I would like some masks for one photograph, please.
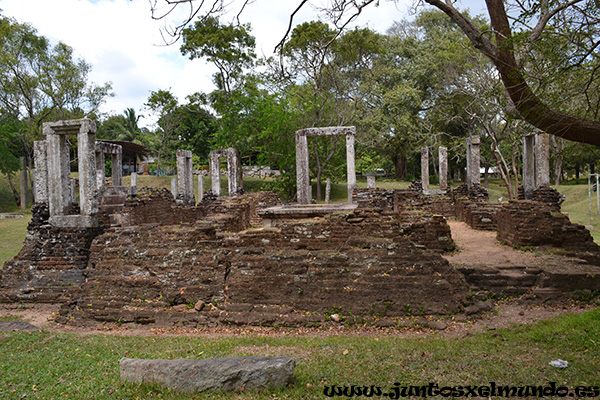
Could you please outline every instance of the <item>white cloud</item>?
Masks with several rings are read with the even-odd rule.
[[[94,66],[89,79],[99,84],[111,81],[116,96],[108,100],[103,112],[122,113],[125,108],[131,107],[143,114],[143,105],[152,90],[169,89],[182,101],[186,95],[199,91],[209,92],[214,89],[211,76],[216,69],[200,60],[189,60],[179,52],[179,44],[165,46],[159,31],[165,22],[152,20],[147,0],[0,0],[0,7],[4,15],[16,18],[20,22],[27,22],[37,29],[38,33],[56,42],[60,40],[74,48],[77,57],[82,58]],[[274,48],[286,31],[290,14],[297,6],[297,1],[269,0],[259,0],[249,6],[242,15],[242,22],[252,23],[252,34],[257,37],[257,54],[271,55]],[[379,7],[368,7],[355,24],[383,32],[396,20],[408,17],[409,0],[402,0],[396,4],[392,1],[382,0]],[[307,6],[295,19],[295,24],[318,18],[317,12]]]

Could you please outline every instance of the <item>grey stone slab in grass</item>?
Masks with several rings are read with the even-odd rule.
[[[228,358],[204,359],[200,360],[188,359],[166,360],[162,359],[138,359],[124,358],[120,360],[120,376],[122,381],[137,383],[155,383],[163,385],[178,391],[189,393],[207,391],[234,391],[282,387],[289,382],[295,366],[294,359],[287,357],[233,357]]]
[[[0,331],[28,331],[35,330],[39,329],[39,328],[27,322],[21,321],[0,321]]]

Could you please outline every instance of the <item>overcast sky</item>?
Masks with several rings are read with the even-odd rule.
[[[83,59],[92,65],[91,81],[101,84],[111,81],[115,97],[109,99],[101,111],[118,115],[130,106],[140,114],[144,114],[143,105],[152,90],[169,89],[183,102],[186,95],[198,92],[211,92],[214,88],[211,78],[214,68],[200,60],[190,60],[179,52],[180,43],[165,47],[160,31],[165,22],[152,20],[148,0],[0,0],[0,8],[5,16],[13,17],[20,22],[27,22],[37,29],[39,35],[45,36],[54,42],[62,41],[74,49],[77,57]],[[275,46],[282,38],[286,30],[290,15],[299,2],[288,0],[258,0],[247,8],[242,15],[242,22],[252,24],[252,33],[257,39],[257,54],[271,55]],[[400,0],[396,3],[386,0],[381,0],[380,5],[368,7],[354,24],[383,32],[396,20],[411,17],[410,10],[413,0]],[[318,19],[318,14],[314,9],[306,8],[296,18],[295,23]]]

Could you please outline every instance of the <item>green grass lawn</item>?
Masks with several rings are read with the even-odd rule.
[[[10,332],[0,338],[0,398],[5,399],[188,399],[192,398],[221,399],[324,399],[323,387],[334,385],[381,386],[385,391],[397,382],[403,385],[426,385],[432,381],[442,386],[473,385],[488,385],[490,381],[502,385],[546,385],[551,382],[570,387],[600,385],[598,362],[600,358],[600,309],[582,314],[561,316],[548,321],[502,330],[496,330],[460,338],[449,338],[434,334],[407,338],[389,335],[383,331],[366,335],[302,336],[287,335],[285,329],[266,336],[254,334],[239,336],[180,336],[176,337],[92,335],[84,336],[43,331],[30,333]],[[236,394],[204,394],[200,396],[180,395],[155,385],[122,384],[119,380],[119,358],[212,358],[244,355],[291,356],[297,361],[293,386],[284,389]],[[570,362],[567,369],[552,368],[548,363],[559,358]]]
[[[21,249],[27,230],[27,226],[31,218],[31,214],[29,210],[28,212],[24,214],[24,219],[0,219],[0,267],[4,265],[5,262],[13,258]]]

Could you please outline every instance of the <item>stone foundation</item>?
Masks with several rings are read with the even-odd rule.
[[[101,233],[102,228],[60,228],[52,226],[48,223],[49,216],[48,207],[45,203],[38,203],[32,207],[33,215],[23,247],[19,253],[14,259],[7,262],[1,270],[0,301],[5,302],[24,301],[47,302],[59,302],[67,300],[77,293],[87,277],[87,268],[92,240]]]
[[[598,248],[583,227],[571,224],[566,216],[553,212],[539,203],[515,202],[501,206],[459,199],[455,202],[448,195],[426,195],[407,190],[360,189],[354,194],[357,205],[326,213],[321,212],[323,207],[306,205],[266,226],[265,221],[277,217],[264,210],[281,204],[276,194],[265,192],[215,199],[208,196],[197,206],[178,206],[167,189],[144,189],[98,218],[100,228],[59,228],[48,225],[48,207],[37,203],[23,251],[2,270],[0,302],[23,301],[61,303],[62,307],[56,321],[95,326],[99,323],[133,323],[196,327],[223,324],[246,325],[313,326],[327,322],[330,314],[341,314],[346,322],[360,323],[372,318],[459,312],[469,305],[468,293],[475,287],[507,293],[519,294],[536,283],[548,287],[574,287],[584,273],[564,278],[565,268],[546,275],[535,269],[521,273],[462,269],[458,270],[441,257],[440,253],[456,250],[445,216],[458,213],[473,226],[485,229],[497,224],[499,239],[513,246],[551,245],[575,252],[590,261],[600,262]]]
[[[409,189],[357,189],[355,196],[353,201],[358,204],[358,209],[370,209],[388,211],[418,210],[424,214],[435,215],[440,215],[447,218],[454,217],[455,213],[455,207],[453,199],[449,196],[444,194],[423,194],[422,191],[417,191]]]
[[[83,285],[81,298],[61,311],[62,318],[74,317],[76,321],[125,322],[172,324],[184,315],[186,320],[178,322],[191,327],[200,324],[308,325],[325,322],[327,311],[342,310],[346,314],[362,317],[372,315],[403,315],[417,312],[423,314],[446,313],[460,310],[466,301],[466,287],[459,273],[440,256],[425,249],[437,247],[437,252],[453,246],[448,227],[443,217],[420,218],[396,213],[390,214],[359,210],[348,214],[333,214],[326,217],[292,221],[270,228],[225,232],[219,227],[232,225],[224,221],[236,216],[223,216],[223,221],[199,220],[192,224],[135,226],[124,228],[113,228],[97,238],[92,245],[88,281]],[[195,305],[200,301],[208,305],[201,312],[185,313],[186,305]],[[173,313],[171,307],[181,307],[183,314]]]
[[[553,247],[580,252],[599,252],[600,248],[594,242],[590,233],[584,226],[571,223],[568,217],[561,213],[555,212],[552,208],[537,202],[523,200],[525,201],[514,201],[504,205],[497,213],[498,229],[498,240],[512,246],[542,246]]]
[[[464,198],[460,198],[456,200],[456,219],[465,222],[473,229],[486,230],[497,230],[497,212],[503,205],[499,203],[474,202]]]
[[[533,189],[531,201],[542,203],[548,207],[554,212],[560,212],[562,204],[565,198],[565,196],[561,194],[555,189],[548,186],[541,186],[534,190]],[[525,192],[523,186],[519,186],[517,196],[519,200],[525,200]]]

